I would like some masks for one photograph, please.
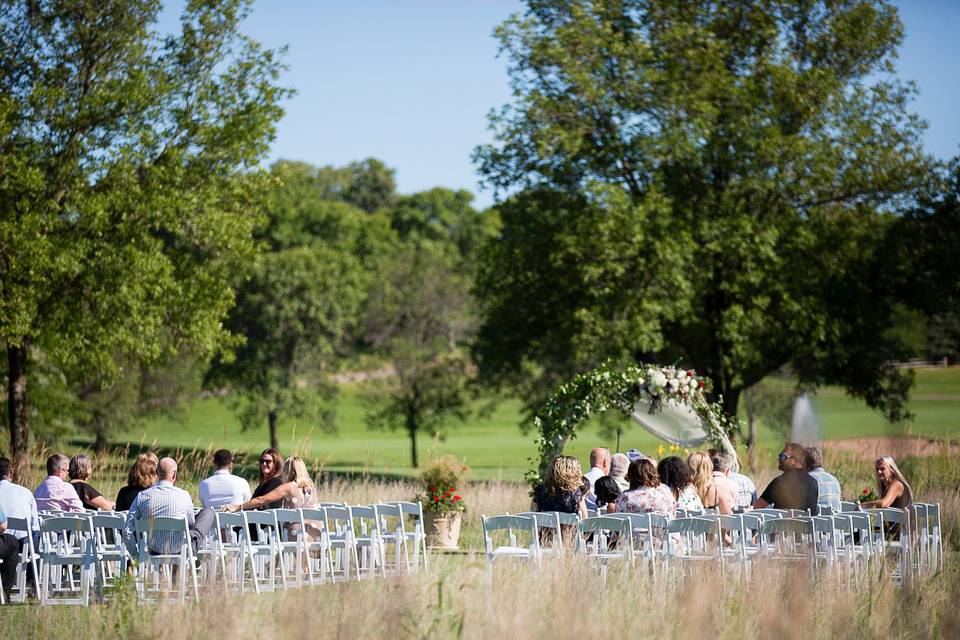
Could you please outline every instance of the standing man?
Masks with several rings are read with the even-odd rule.
[[[216,509],[229,504],[242,504],[252,499],[249,484],[245,479],[232,474],[233,464],[233,457],[230,451],[221,448],[214,453],[213,462],[215,470],[212,476],[202,481],[199,486],[199,498],[202,506]]]
[[[608,449],[600,447],[592,449],[589,459],[590,468],[583,477],[588,479],[590,486],[589,492],[586,496],[586,506],[589,511],[596,511],[597,507],[594,489],[596,480],[604,476],[609,475],[610,469],[611,454]]]
[[[42,511],[85,512],[84,507],[73,485],[67,481],[69,466],[69,458],[61,454],[53,454],[47,459],[46,467],[48,475],[34,492],[37,508]]]
[[[823,450],[819,447],[813,446],[805,449],[807,460],[806,466],[809,473],[816,481],[818,486],[818,507],[830,507],[835,514],[839,514],[841,510],[841,486],[838,479],[823,468]]]
[[[806,511],[811,514],[817,514],[818,486],[817,482],[806,470],[806,454],[804,448],[799,443],[787,442],[778,456],[778,467],[783,473],[771,481],[762,494],[752,505],[756,509],[772,506],[778,509],[794,509]]]

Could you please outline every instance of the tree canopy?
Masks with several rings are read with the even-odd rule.
[[[237,29],[250,8],[248,0],[200,0],[186,4],[177,33],[162,36],[155,27],[162,4],[156,0],[105,2],[90,0],[0,1],[0,210],[0,269],[4,273],[0,303],[0,335],[6,346],[11,448],[18,465],[24,464],[28,440],[27,387],[31,354],[40,350],[60,366],[84,375],[118,375],[118,352],[146,361],[177,352],[185,343],[207,353],[222,347],[230,337],[220,323],[234,299],[232,284],[254,251],[251,234],[259,215],[251,208],[252,194],[261,185],[254,170],[273,135],[285,91],[276,84],[281,67],[276,54],[242,35]]]
[[[840,384],[895,419],[903,417],[909,378],[886,364],[899,348],[884,337],[905,294],[906,274],[888,253],[899,226],[895,215],[929,178],[931,165],[918,140],[924,124],[908,110],[914,87],[894,79],[890,71],[903,28],[892,5],[872,0],[793,2],[682,2],[530,0],[526,13],[512,17],[496,30],[508,64],[515,101],[490,115],[497,141],[477,149],[475,159],[488,184],[514,194],[499,206],[503,220],[502,239],[487,252],[477,289],[486,312],[477,357],[489,378],[556,380],[606,360],[684,362],[710,377],[728,412],[735,413],[741,391],[788,364],[807,382]],[[531,406],[541,395],[527,382]],[[498,331],[506,319],[514,331]]]

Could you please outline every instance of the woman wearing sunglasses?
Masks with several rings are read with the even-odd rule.
[[[279,487],[283,483],[282,479],[284,459],[276,448],[268,448],[259,455],[259,484],[252,495],[253,500],[263,496]],[[260,508],[271,509],[282,507],[282,499],[264,505]]]

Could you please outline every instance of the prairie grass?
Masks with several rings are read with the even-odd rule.
[[[541,570],[510,563],[497,564],[490,582],[482,549],[480,515],[524,511],[529,505],[528,487],[522,484],[490,481],[468,483],[460,490],[470,510],[465,516],[460,554],[432,554],[430,569],[417,575],[332,585],[257,596],[205,592],[201,604],[142,606],[128,586],[107,603],[83,609],[29,606],[0,606],[0,627],[6,637],[92,637],[163,638],[171,640],[293,638],[526,638],[580,639],[597,633],[622,637],[695,638],[899,638],[960,637],[960,456],[945,454],[901,461],[918,499],[942,504],[946,554],[946,569],[900,590],[881,569],[851,582],[777,563],[758,564],[749,583],[734,571],[699,570],[685,578],[654,582],[640,570],[611,569],[605,592],[594,568],[577,558],[546,562]],[[361,503],[413,497],[419,487],[409,480],[323,476],[318,485],[321,499]],[[93,484],[109,496],[123,485],[131,454],[127,450],[96,457]],[[829,455],[827,466],[838,475],[850,497],[873,481],[873,465],[840,455]],[[207,449],[173,452],[180,462],[180,484],[195,495],[197,482],[209,473],[210,453]],[[767,466],[753,476],[760,489],[778,472]],[[29,487],[43,479],[38,465],[24,481]],[[42,460],[48,452],[37,449],[33,460]]]

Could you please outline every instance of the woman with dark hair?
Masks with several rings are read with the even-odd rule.
[[[582,467],[578,459],[571,456],[558,456],[553,462],[543,483],[534,489],[530,511],[553,511],[579,514],[581,518],[587,518],[585,499],[586,494],[583,490],[582,483],[583,476]]]
[[[664,491],[659,488],[660,480],[656,467],[649,459],[644,458],[631,462],[626,477],[630,484],[630,489],[619,496],[615,502],[616,512],[641,513],[653,513],[672,518],[676,516],[676,502]]]
[[[284,459],[276,448],[268,448],[259,455],[259,483],[252,495],[252,499],[260,498],[269,494],[283,484],[283,473]],[[282,508],[282,499],[264,504],[257,508],[266,509]]]
[[[610,476],[604,476],[596,480],[594,488],[598,509],[605,509],[605,513],[612,513],[616,512],[616,507],[615,502],[622,492],[620,485],[614,477]]]
[[[113,510],[115,505],[87,482],[92,474],[92,464],[90,458],[85,454],[79,454],[70,459],[68,470],[70,481],[77,493],[85,509],[90,510]]]
[[[667,488],[675,501],[678,509],[703,511],[703,504],[692,482],[692,471],[685,461],[676,456],[671,456],[661,460],[658,464],[657,471],[663,487]]]
[[[157,468],[159,461],[158,457],[152,452],[146,452],[140,454],[129,470],[127,486],[120,489],[118,493],[115,508],[119,511],[127,511],[140,492],[156,483],[157,479]]]

